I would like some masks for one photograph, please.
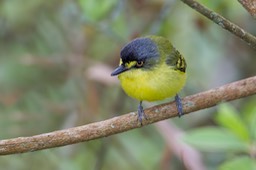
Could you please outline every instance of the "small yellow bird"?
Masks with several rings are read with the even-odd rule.
[[[112,72],[111,76],[116,76],[117,74],[122,86],[127,95],[140,101],[138,108],[138,120],[142,125],[142,119],[147,117],[144,113],[142,105],[142,101],[153,101],[162,100],[166,98],[171,97],[175,95],[175,100],[179,116],[183,115],[182,109],[182,105],[181,100],[177,93],[182,89],[185,84],[186,80],[186,63],[184,58],[172,45],[167,39],[159,36],[154,36],[152,35],[144,37],[135,39],[123,47],[121,54],[120,65]]]

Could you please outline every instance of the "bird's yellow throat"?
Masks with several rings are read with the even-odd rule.
[[[132,97],[140,101],[146,100],[147,101],[152,101],[161,100],[173,96],[182,89],[185,84],[186,80],[186,73],[178,70],[175,70],[164,62],[164,63],[160,64],[154,68],[149,70],[143,69],[133,69],[123,73],[118,76],[120,80],[122,87],[128,96]]]

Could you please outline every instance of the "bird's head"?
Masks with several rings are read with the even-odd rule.
[[[159,63],[160,59],[160,54],[159,49],[157,43],[154,38],[155,37],[148,37],[138,38],[125,45],[121,51],[121,55],[120,64],[112,73],[111,76],[115,76],[127,71],[135,69],[152,69]]]

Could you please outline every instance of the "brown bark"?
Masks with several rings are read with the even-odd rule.
[[[141,127],[139,122],[137,120],[137,116],[136,112],[133,112],[106,120],[85,125],[68,129],[56,131],[52,132],[29,137],[22,137],[10,139],[2,140],[0,142],[0,155],[6,155],[11,154],[28,152],[40,150],[50,148],[62,146],[96,139],[105,137],[133,129]],[[187,114],[199,110],[208,108],[217,105],[218,103],[225,102],[237,99],[256,94],[256,76],[249,78],[245,79],[222,86],[218,88],[213,89],[193,95],[182,98],[184,113]],[[177,116],[177,111],[175,102],[158,105],[144,110],[149,120],[144,120],[143,124],[144,126],[162,120]]]
[[[196,1],[194,0],[180,0],[203,15],[214,22],[218,25],[227,30],[241,39],[246,42],[247,42],[247,44],[256,49],[256,37],[249,33],[244,30],[235,24],[231,22],[222,16],[213,11],[210,10]]]

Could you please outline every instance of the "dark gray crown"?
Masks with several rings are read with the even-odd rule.
[[[130,61],[144,61],[147,59],[151,58],[155,58],[159,57],[159,54],[158,49],[155,43],[149,38],[137,38],[132,41],[125,46],[123,48],[121,51],[121,58],[124,63]]]

